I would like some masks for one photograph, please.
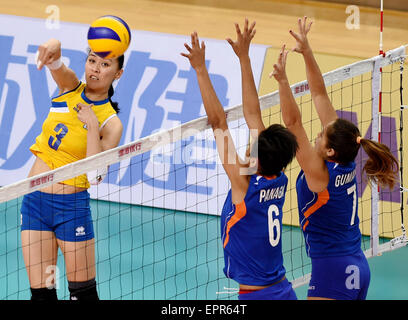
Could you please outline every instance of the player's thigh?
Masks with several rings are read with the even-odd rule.
[[[51,231],[23,230],[21,234],[22,247],[23,255],[31,287],[34,288],[39,288],[51,286],[55,283],[56,266],[58,253],[58,247],[56,238],[54,233]]]
[[[95,266],[95,238],[89,240],[76,242],[74,241],[65,241],[58,239],[58,244],[64,256],[66,267],[66,272],[68,281],[73,281],[77,282],[82,281],[86,281],[95,278],[96,273]]]

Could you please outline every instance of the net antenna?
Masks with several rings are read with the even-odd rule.
[[[404,63],[407,55],[400,57],[400,145],[399,149],[400,161],[400,194],[401,199],[400,204],[401,204],[400,208],[401,216],[401,228],[402,232],[401,236],[396,238],[391,241],[391,246],[400,246],[408,243],[408,240],[406,236],[406,231],[404,223],[404,192],[408,192],[408,189],[404,187],[403,166],[403,123],[404,125],[403,118],[404,109],[408,109],[408,105],[404,105],[403,96],[403,79]]]

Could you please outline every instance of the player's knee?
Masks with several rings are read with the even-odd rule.
[[[99,299],[96,287],[96,283],[95,279],[91,279],[91,280],[80,282],[74,282],[68,281],[68,286],[70,293],[70,300],[74,300],[93,301],[99,300]]]
[[[31,292],[31,301],[56,301],[58,300],[56,290],[55,288],[50,288],[44,287],[46,288],[30,288]]]

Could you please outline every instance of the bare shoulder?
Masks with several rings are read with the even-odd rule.
[[[123,125],[120,119],[116,114],[115,116],[111,117],[104,125],[100,132],[102,143],[102,148],[103,150],[107,150],[116,147],[119,143],[122,135],[123,129]]]

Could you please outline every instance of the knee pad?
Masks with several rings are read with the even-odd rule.
[[[96,288],[96,283],[95,279],[91,279],[91,280],[80,282],[72,282],[68,281],[68,287],[70,294],[70,300],[94,301],[100,300],[99,299],[98,294]]]
[[[58,299],[57,295],[56,290],[55,288],[49,288],[51,289],[44,287],[46,288],[30,288],[31,292],[31,301],[57,301]]]

